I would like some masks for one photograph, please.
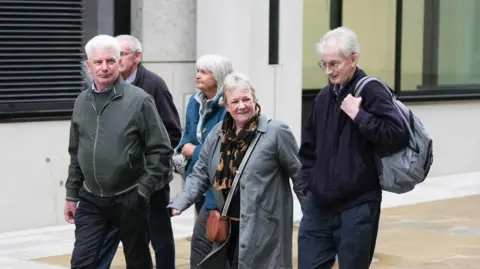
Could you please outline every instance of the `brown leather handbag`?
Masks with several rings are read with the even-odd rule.
[[[207,222],[206,234],[208,241],[221,244],[227,241],[229,236],[230,230],[230,220],[227,214],[232,199],[236,189],[238,185],[239,180],[245,166],[259,138],[261,133],[258,133],[255,138],[250,145],[236,173],[230,189],[223,207],[222,214],[217,210],[211,210],[208,217]],[[223,195],[219,195],[219,197],[216,196],[215,200],[223,199]]]
[[[211,210],[208,217],[207,222],[207,238],[210,242],[223,243],[228,240],[229,232],[229,220],[227,216],[222,216],[218,210]]]

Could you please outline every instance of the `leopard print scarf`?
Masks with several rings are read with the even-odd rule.
[[[246,124],[246,128],[242,129],[237,136],[235,129],[235,123],[230,113],[226,114],[222,124],[221,130],[223,134],[221,139],[220,154],[220,160],[217,169],[213,187],[218,190],[223,190],[230,189],[231,185],[246,152],[250,144],[256,136],[258,126],[258,122],[261,109],[257,103],[256,108],[256,115]]]

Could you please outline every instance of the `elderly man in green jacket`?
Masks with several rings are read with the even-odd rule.
[[[148,222],[149,200],[152,192],[168,184],[171,160],[173,152],[167,132],[159,116],[153,98],[143,90],[124,82],[119,73],[118,63],[120,56],[120,46],[115,38],[105,35],[100,35],[91,39],[85,46],[88,68],[93,78],[92,86],[80,94],[75,102],[71,123],[69,149],[71,160],[66,187],[65,217],[67,222],[76,224],[75,243],[71,261],[71,268],[95,268],[100,251],[108,231],[114,225],[119,227],[126,258],[127,268],[152,269],[152,262],[149,249]]]

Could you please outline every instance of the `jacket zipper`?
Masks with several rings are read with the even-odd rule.
[[[120,95],[116,95],[118,96],[115,96],[109,100],[107,102],[100,111],[100,113],[99,114],[94,104],[92,102],[92,106],[96,113],[97,113],[96,124],[96,131],[94,144],[93,155],[93,163],[94,177],[96,182],[100,189],[100,196],[103,197],[103,190],[98,180],[96,170],[96,151],[98,136],[99,122],[100,116],[103,111],[108,104],[113,100],[117,98]]]
[[[129,153],[128,157],[129,159],[129,164],[130,168],[133,168],[132,161],[132,153]]]
[[[103,190],[97,178],[96,167],[96,150],[98,134],[99,120],[100,115],[98,113],[96,108],[94,104],[92,102],[92,106],[97,115],[96,120],[96,128],[94,145],[93,154],[93,163],[94,177],[96,182],[100,189],[100,196],[103,197]]]
[[[100,115],[97,114],[96,123],[96,132],[94,144],[93,155],[93,161],[94,177],[96,182],[100,189],[100,196],[103,197],[103,190],[97,178],[96,167],[96,150],[98,137],[99,121]]]

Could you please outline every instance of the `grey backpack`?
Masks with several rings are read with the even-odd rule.
[[[385,90],[391,95],[393,103],[401,114],[408,127],[410,135],[409,145],[403,149],[397,152],[387,156],[381,156],[375,153],[375,161],[379,175],[380,184],[383,190],[399,194],[413,190],[416,185],[424,181],[427,176],[433,161],[432,140],[429,136],[420,120],[401,102],[395,97],[390,89],[384,82],[377,78],[366,76],[357,82],[354,92],[355,97],[360,96],[362,91],[367,83],[375,81],[383,85]]]

